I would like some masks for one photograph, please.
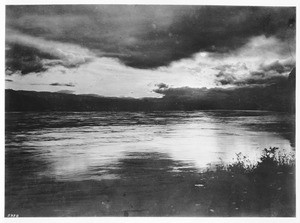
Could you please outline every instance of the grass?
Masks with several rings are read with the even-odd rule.
[[[251,164],[247,158],[240,153],[238,154],[235,163],[228,165],[218,165],[215,171],[208,170],[202,174],[202,178],[205,182],[209,193],[214,194],[209,210],[211,215],[244,216],[295,216],[295,156],[279,153],[276,147],[264,149],[263,154],[257,164]]]

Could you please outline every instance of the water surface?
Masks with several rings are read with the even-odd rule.
[[[281,152],[294,153],[294,116],[284,113],[257,111],[199,111],[194,112],[82,112],[6,113],[5,135],[6,145],[6,212],[19,212],[24,216],[85,216],[122,215],[130,210],[141,215],[172,215],[172,212],[160,213],[161,207],[157,206],[157,200],[164,198],[162,206],[170,203],[175,196],[166,192],[174,182],[184,182],[185,173],[196,173],[220,163],[232,163],[237,153],[241,153],[254,164],[259,159],[263,148],[274,147],[279,147]],[[113,207],[109,202],[115,196],[123,196],[131,192],[131,204],[118,201]],[[118,190],[106,191],[107,183],[119,182]],[[87,210],[81,209],[84,205],[91,208]],[[156,194],[158,187],[163,190]],[[94,188],[102,188],[100,193]],[[176,191],[177,197],[183,193]],[[145,205],[144,209],[134,209]],[[173,210],[164,206],[163,210]],[[126,186],[120,187],[124,181]],[[147,182],[146,186],[141,182]]]

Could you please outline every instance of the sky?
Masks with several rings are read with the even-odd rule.
[[[288,77],[296,62],[295,54],[296,12],[295,7],[244,7],[230,6],[142,5],[43,5],[19,6],[6,6],[5,72],[7,89],[58,92],[78,94],[94,94],[113,97],[162,97],[165,89],[188,88],[194,89],[207,88],[240,88],[252,86],[267,86]]]

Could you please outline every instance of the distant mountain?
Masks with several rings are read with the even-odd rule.
[[[91,95],[78,95],[62,93],[39,92],[29,91],[15,91],[10,89],[5,91],[5,110],[8,111],[117,111],[122,110],[126,111],[145,110],[147,107],[147,99],[141,99],[143,100],[136,99],[120,98],[98,97]]]
[[[228,89],[218,88],[209,89],[203,88],[170,88],[162,92],[164,98],[147,98],[139,99],[129,98],[103,97],[96,95],[78,95],[63,93],[37,92],[31,91],[17,91],[9,89],[5,91],[5,111],[9,112],[12,111],[156,111],[179,110],[198,110],[219,109],[242,110],[269,110],[278,111],[295,112],[295,68],[287,78],[278,83],[267,86],[241,87]]]

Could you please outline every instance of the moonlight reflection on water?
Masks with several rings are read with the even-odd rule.
[[[171,184],[179,184],[187,174],[193,174],[221,162],[226,163],[231,163],[239,152],[248,157],[254,164],[260,156],[263,148],[271,147],[278,147],[286,153],[294,153],[293,116],[284,113],[249,111],[203,111],[199,112],[175,112],[133,113],[127,112],[45,113],[6,113],[6,194],[7,208],[15,208],[24,215],[34,216],[30,207],[24,208],[24,204],[30,197],[32,206],[39,205],[44,208],[35,215],[39,216],[110,215],[122,215],[124,210],[135,210],[124,203],[126,199],[119,204],[109,204],[105,201],[106,197],[129,193],[130,204],[137,208],[142,200],[149,200],[143,210],[136,210],[141,215],[157,213],[159,209],[164,207],[155,204],[158,198],[170,200],[173,194],[166,192]],[[103,201],[99,208],[100,212],[86,211],[76,212],[82,202],[93,207],[95,200],[87,201],[94,196]],[[107,182],[121,182],[117,189],[108,189]],[[62,197],[69,197],[75,204],[65,204]],[[114,205],[114,211],[105,210],[106,205]],[[101,191],[96,190],[95,184],[100,184]],[[64,207],[61,211],[57,210],[60,205]],[[44,188],[50,189],[45,193]],[[187,185],[183,184],[182,190]],[[155,196],[151,201],[150,196]],[[181,195],[177,190],[177,196]]]

